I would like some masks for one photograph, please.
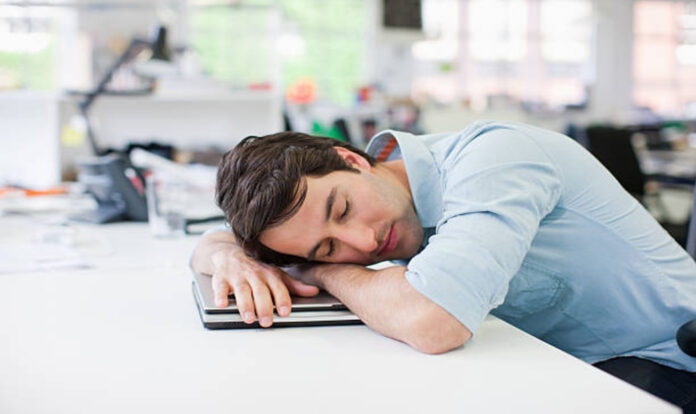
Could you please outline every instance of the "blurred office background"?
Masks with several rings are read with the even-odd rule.
[[[90,128],[101,150],[124,151],[135,146],[153,148],[178,161],[214,164],[219,155],[245,136],[290,129],[330,136],[363,146],[376,130],[391,128],[426,133],[459,130],[478,118],[522,121],[564,132],[588,146],[598,136],[628,136],[632,147],[627,153],[618,147],[602,149],[605,164],[634,157],[641,169],[636,197],[655,193],[650,178],[676,185],[691,185],[696,174],[696,123],[696,0],[169,0],[151,1],[115,0],[6,0],[0,4],[0,185],[43,189],[75,178],[75,160],[95,153],[88,142]],[[137,56],[113,67],[133,39],[152,39],[158,27],[166,28],[166,52],[169,62],[148,69],[148,56]],[[104,91],[95,98],[86,119],[79,106],[110,70],[115,70]],[[688,216],[690,188],[682,203]],[[674,210],[679,202],[678,196],[666,204]]]

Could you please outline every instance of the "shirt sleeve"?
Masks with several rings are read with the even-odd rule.
[[[442,165],[441,182],[443,193],[443,215],[424,250],[412,259],[405,275],[411,285],[453,315],[473,333],[477,330],[486,315],[504,301],[510,281],[518,271],[543,218],[554,209],[561,195],[561,181],[558,170],[544,151],[533,139],[522,132],[511,129],[498,129],[484,133],[467,144],[463,142],[454,146]]]

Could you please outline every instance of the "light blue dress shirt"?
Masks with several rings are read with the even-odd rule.
[[[488,312],[535,336],[591,364],[618,356],[637,356],[679,369],[696,371],[696,359],[683,354],[675,342],[675,331],[681,324],[696,317],[696,264],[633,197],[624,190],[606,169],[582,147],[564,135],[522,124],[478,121],[461,132],[420,136],[394,131],[381,132],[368,144],[367,153],[377,156],[394,137],[398,144],[387,160],[403,158],[417,214],[425,231],[424,247],[408,264],[406,278],[413,287],[448,311],[474,334]]]

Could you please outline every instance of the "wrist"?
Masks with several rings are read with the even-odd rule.
[[[228,261],[233,258],[240,254],[245,254],[243,250],[239,246],[233,245],[225,244],[215,251],[211,256],[211,261],[216,272],[221,270],[227,267]]]
[[[308,282],[330,292],[331,289],[330,284],[335,283],[344,283],[348,280],[359,276],[361,271],[368,270],[364,266],[348,264],[323,264],[312,266],[311,272],[308,278]]]
[[[316,269],[322,266],[322,265],[311,263],[303,263],[301,264],[295,264],[282,268],[288,275],[294,279],[306,284],[318,287],[323,289],[323,287],[320,283],[319,274]]]

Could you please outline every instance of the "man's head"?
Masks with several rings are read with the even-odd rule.
[[[389,172],[363,151],[336,140],[292,132],[287,132],[261,137],[248,137],[224,156],[219,165],[217,181],[217,202],[225,214],[238,241],[247,252],[261,261],[280,265],[313,261],[365,263],[400,257],[411,257],[420,245],[422,232],[413,208],[407,183],[400,186]]]

